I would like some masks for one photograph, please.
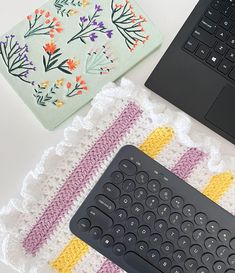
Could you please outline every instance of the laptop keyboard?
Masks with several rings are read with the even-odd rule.
[[[71,221],[70,228],[73,233],[101,253],[110,259],[129,273],[184,273],[188,272],[201,273],[235,273],[235,218],[210,200],[170,172],[155,161],[133,146],[125,146],[120,151],[81,206]]]
[[[202,17],[184,46],[184,49],[189,53],[195,56],[199,60],[219,73],[234,83],[235,81],[235,0],[213,0],[210,5]]]

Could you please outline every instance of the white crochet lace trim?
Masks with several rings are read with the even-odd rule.
[[[130,80],[122,79],[120,86],[111,83],[105,86],[101,92],[96,96],[92,102],[92,107],[87,116],[83,118],[77,116],[72,123],[73,124],[64,131],[64,140],[55,147],[50,148],[45,152],[36,168],[27,175],[23,182],[23,186],[20,199],[12,199],[7,206],[2,209],[0,213],[1,217],[0,224],[0,239],[2,242],[2,248],[0,251],[0,258],[6,263],[14,267],[21,272],[43,272],[44,269],[37,270],[37,268],[32,269],[32,264],[28,265],[23,263],[23,261],[13,261],[11,257],[17,257],[21,254],[17,245],[18,241],[16,239],[17,235],[13,220],[21,214],[27,219],[29,213],[36,200],[43,198],[42,193],[46,192],[44,188],[40,189],[38,182],[39,177],[42,179],[50,174],[52,180],[56,178],[52,175],[56,170],[56,166],[60,164],[68,151],[72,152],[68,149],[74,145],[78,145],[80,139],[85,135],[91,140],[95,141],[96,137],[93,131],[94,127],[98,130],[96,125],[101,119],[104,124],[108,124],[110,117],[115,117],[115,109],[122,108],[125,101],[132,100],[137,102],[148,116],[149,121],[160,126],[169,124],[175,131],[177,145],[181,144],[182,146],[191,147],[197,147],[204,151],[208,154],[208,167],[211,172],[221,172],[228,169],[235,170],[235,158],[228,156],[222,158],[219,143],[213,139],[201,134],[199,134],[191,129],[191,122],[189,117],[181,112],[175,112],[170,110],[163,104],[158,103],[156,97],[152,92],[136,87]],[[75,156],[80,159],[89,147],[80,146],[79,153]],[[63,167],[67,173],[72,171],[76,163],[68,164]],[[64,182],[65,176],[55,183],[58,189]],[[50,200],[56,189],[55,189],[48,193],[47,199]],[[8,257],[9,247],[13,253]],[[169,157],[169,168],[173,161]],[[11,218],[4,217],[11,214]],[[12,224],[8,222],[10,218],[12,220]],[[161,163],[161,155],[159,155],[159,160]],[[12,229],[8,228],[12,225]]]

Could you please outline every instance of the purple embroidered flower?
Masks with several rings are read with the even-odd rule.
[[[107,33],[106,34],[108,38],[112,38],[113,32],[113,30],[109,30],[105,32]]]
[[[91,38],[89,39],[94,42],[97,37],[98,39],[98,37],[94,32],[88,36]]]
[[[100,5],[95,4],[97,5],[95,5],[95,10],[98,12],[103,10]]]
[[[104,28],[104,23],[102,22],[101,21],[98,25],[99,28]]]
[[[91,24],[96,26],[97,24],[97,22],[95,18],[92,22],[93,23]]]
[[[82,17],[80,17],[80,21],[83,23],[84,23],[89,20],[84,16]]]

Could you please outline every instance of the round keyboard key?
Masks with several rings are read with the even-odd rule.
[[[141,201],[146,199],[147,197],[147,191],[143,188],[137,188],[135,191],[134,195],[136,200]]]
[[[209,233],[215,235],[213,234],[217,234],[219,230],[219,224],[217,222],[213,221],[212,221],[208,223],[207,222],[206,228]]]
[[[114,172],[111,174],[111,182],[115,184],[119,184],[123,182],[124,177],[122,173],[118,171]]]
[[[138,237],[139,239],[143,239],[150,236],[151,231],[149,227],[145,226],[141,226],[138,230]]]
[[[183,222],[181,226],[181,230],[186,234],[191,234],[193,232],[194,228],[194,227],[193,223],[189,221],[184,221],[186,222]]]
[[[202,255],[202,261],[204,265],[209,266],[213,263],[215,259],[214,260],[214,256],[210,253],[206,253]]]
[[[116,244],[115,244],[113,248],[113,252],[116,256],[120,256],[124,255],[126,249],[124,245],[120,243]]]
[[[188,248],[191,244],[191,243],[190,239],[186,236],[183,236],[179,238],[178,243],[179,247],[183,249],[184,249]]]
[[[123,226],[121,225],[118,225],[114,226],[112,233],[112,234],[114,238],[119,238],[123,237],[123,236],[125,232],[125,230]]]
[[[227,258],[230,252],[229,249],[225,246],[221,246],[217,248],[216,253],[219,258],[223,259]]]
[[[140,172],[136,175],[136,179],[137,183],[142,184],[146,184],[149,180],[149,175],[145,172]]]
[[[158,264],[160,257],[160,255],[158,251],[156,250],[150,250],[149,252],[148,250],[147,256],[147,260],[152,264],[156,266]]]
[[[162,220],[159,220],[155,222],[155,230],[161,234],[162,234],[167,230],[168,226],[166,221]]]
[[[168,240],[172,241],[176,241],[177,240],[179,236],[179,232],[178,230],[174,228],[169,228],[171,229],[168,229],[166,233],[166,238],[167,236]]]
[[[125,221],[127,217],[127,212],[126,211],[122,209],[117,209],[119,210],[115,211],[115,219],[116,219],[121,222]]]
[[[132,203],[132,198],[128,195],[122,195],[119,200],[119,203],[121,207],[126,208],[130,207]]]
[[[171,203],[172,207],[178,210],[181,210],[183,208],[184,202],[183,198],[176,196],[177,197],[173,197],[173,200],[172,198]]]
[[[182,216],[178,213],[172,213],[170,216],[170,222],[171,224],[177,226],[175,225],[180,225],[182,221]]]
[[[113,237],[109,235],[104,235],[106,236],[103,236],[101,240],[101,244],[105,247],[111,247],[113,245],[114,241]]]
[[[196,210],[194,206],[192,205],[188,205],[184,206],[183,210],[183,214],[187,217],[189,218],[194,217],[194,216],[196,212]]]
[[[127,219],[126,225],[127,229],[132,230],[136,230],[138,228],[139,224],[139,223],[138,219],[134,218],[135,217],[131,217]]]
[[[162,242],[163,240],[161,235],[156,233],[155,233],[151,235],[149,241],[152,246],[155,247],[159,246]]]
[[[198,229],[193,232],[193,237],[195,241],[199,242],[203,242],[206,237],[206,235],[205,231],[201,229]]]
[[[148,190],[153,193],[155,193],[155,194],[159,192],[160,188],[160,185],[159,181],[155,180],[151,180],[148,184]]]
[[[82,232],[86,232],[90,229],[91,225],[90,221],[88,219],[84,218],[82,220],[81,218],[78,222],[78,227],[77,225],[78,230]]]
[[[159,262],[159,267],[162,271],[163,269],[163,272],[166,272],[171,268],[172,264],[170,259],[166,258],[162,258]]]
[[[235,273],[235,270],[231,269],[230,269],[225,272],[226,273]]]
[[[101,228],[97,227],[94,227],[90,230],[90,234],[92,238],[96,240],[100,239],[102,235],[102,231]]]
[[[135,182],[132,180],[129,179],[124,181],[122,187],[124,192],[125,191],[127,193],[133,192],[135,189]]]
[[[137,171],[137,168],[135,164],[130,161],[126,159],[122,160],[119,164],[119,169],[124,173],[129,176],[130,176],[134,175]]]
[[[133,215],[138,217],[142,215],[144,211],[144,209],[143,205],[139,203],[136,203],[132,205],[131,210],[131,211]]]
[[[214,252],[216,249],[218,245],[218,244],[216,240],[217,239],[211,238],[207,238],[205,241],[205,247],[212,252]]]
[[[186,258],[186,256],[185,252],[181,250],[178,250],[174,252],[173,257],[173,258],[177,264],[183,263]]]
[[[183,269],[181,267],[177,266],[176,266],[172,268],[170,273],[184,273]]]
[[[197,269],[196,273],[209,273],[209,270],[208,269],[204,267],[201,267]]]
[[[143,216],[143,219],[144,223],[150,226],[151,225],[153,225],[156,219],[156,217],[154,213],[152,212],[145,212]]]
[[[172,243],[170,242],[164,242],[161,246],[161,251],[166,254],[169,254],[173,252],[174,251],[174,247]]]
[[[169,206],[164,204],[158,207],[158,214],[163,218],[168,218],[171,212],[171,210]]]
[[[235,266],[235,254],[233,254],[228,257],[228,261],[229,265],[233,266],[234,268]]]
[[[202,226],[206,225],[208,218],[206,215],[207,214],[202,213],[198,213],[195,217],[195,223],[198,225]]]
[[[148,244],[145,242],[141,241],[136,244],[136,249],[137,253],[141,255],[141,256],[145,256],[145,255],[148,250]]]
[[[129,234],[126,234],[124,238],[124,242],[127,247],[131,246],[135,244],[137,240],[136,236],[132,233],[127,233]]]
[[[218,233],[218,237],[220,241],[225,243],[229,242],[229,241],[231,237],[231,235],[230,231],[226,230],[222,230]],[[235,250],[235,247],[234,248]]]
[[[224,273],[225,269],[226,271],[226,266],[224,262],[220,261],[216,262],[215,262],[213,266],[214,271],[217,273]]]
[[[191,255],[195,258],[197,258],[201,257],[201,256],[203,252],[203,250],[201,246],[199,245],[194,245],[190,247],[190,251]]]
[[[235,249],[235,238],[234,238],[233,239],[232,238],[230,242],[230,246],[234,251]]]
[[[160,195],[159,193],[160,198],[164,201],[170,201],[172,197],[172,192],[171,190],[167,188],[163,188],[160,192]]]
[[[185,262],[185,266],[186,270],[189,270],[187,271],[192,272],[196,270],[198,266],[198,264],[196,260],[191,258],[189,260],[188,258]]]
[[[158,199],[157,198],[153,196],[149,196],[146,201],[146,205],[148,208],[153,210],[157,208],[159,203]]]
[[[120,191],[117,187],[110,183],[108,183],[104,185],[103,188],[104,194],[108,197],[112,199],[117,199],[120,195]]]

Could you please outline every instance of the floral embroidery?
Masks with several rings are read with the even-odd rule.
[[[36,67],[34,66],[32,61],[29,60],[28,55],[28,45],[21,46],[18,41],[15,41],[15,35],[11,35],[9,36],[5,36],[6,40],[0,42],[0,55],[9,72],[12,76],[17,77],[22,81],[34,85],[34,82],[27,79],[31,71],[36,71]]]
[[[58,108],[60,108],[64,106],[65,102],[63,98],[64,97],[70,98],[75,96],[79,96],[83,94],[83,92],[88,90],[87,84],[86,83],[82,78],[81,76],[76,76],[74,84],[73,82],[67,81],[66,83],[65,79],[59,79],[54,82],[51,87],[49,81],[41,82],[43,83],[38,84],[37,88],[34,88],[34,93],[33,95],[36,100],[36,103],[40,106],[47,107],[45,106],[51,105],[55,106]],[[58,92],[63,93],[59,95]]]
[[[100,5],[95,4],[95,10],[92,16],[87,16],[89,17],[84,16],[80,17],[80,21],[79,25],[80,27],[80,31],[70,39],[67,43],[69,43],[73,41],[78,39],[85,44],[87,39],[90,39],[90,41],[95,42],[98,37],[98,34],[104,34],[109,38],[111,38],[113,34],[113,30],[108,30],[105,26],[104,22],[102,21],[97,21],[101,14],[99,13],[103,11],[103,10]]]
[[[47,53],[48,57],[48,58],[45,56],[43,56],[43,63],[45,71],[46,72],[47,72],[51,70],[58,69],[62,72],[68,74],[72,74],[71,70],[72,71],[74,71],[80,63],[79,61],[76,61],[72,59],[67,59],[63,61],[59,64],[57,64],[59,60],[59,57],[62,55],[61,50],[60,48],[57,48],[56,42],[52,41],[51,42],[44,45],[44,51]]]
[[[57,13],[63,17],[66,16],[68,17],[76,15],[78,12],[77,8],[82,7],[86,7],[88,4],[88,0],[84,0],[80,1],[76,0],[55,0],[54,3],[55,8],[57,9]]]
[[[111,1],[112,17],[112,21],[116,26],[119,32],[123,37],[127,46],[130,50],[132,53],[140,43],[145,44],[148,39],[149,41],[149,36],[145,34],[145,31],[142,24],[148,21],[141,15],[137,16],[129,0],[125,0],[125,5],[119,4],[114,4],[114,0]]]
[[[24,36],[26,38],[37,35],[44,35],[49,36],[54,39],[55,33],[61,33],[63,30],[62,26],[61,28],[61,23],[58,21],[56,17],[53,17],[49,11],[47,11],[36,9],[33,15],[31,15],[27,16],[28,21],[29,25],[29,28],[27,32]]]
[[[86,73],[90,74],[94,74],[105,75],[109,74],[112,69],[113,69],[113,65],[115,61],[114,57],[113,57],[109,46],[108,47],[108,44],[104,45],[100,48],[94,49],[96,50],[91,50],[88,54],[86,62]]]

